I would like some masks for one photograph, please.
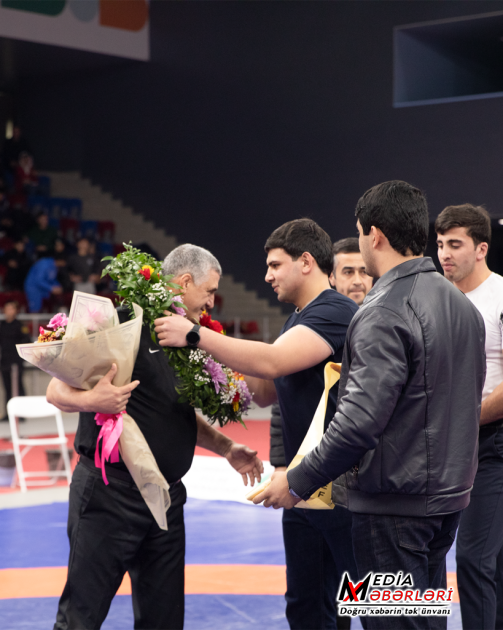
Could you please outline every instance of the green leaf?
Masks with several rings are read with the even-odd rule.
[[[186,362],[188,361],[188,357],[186,353],[184,353],[181,349],[177,349],[176,352],[176,353],[180,360],[184,361],[182,362]]]

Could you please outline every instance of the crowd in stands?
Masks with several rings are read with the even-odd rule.
[[[119,248],[113,244],[114,224],[109,221],[81,221],[81,200],[75,199],[51,198],[50,193],[50,179],[37,173],[29,142],[24,136],[20,127],[16,126],[13,131],[13,136],[4,142],[0,175],[0,306],[9,301],[17,301],[22,309],[32,313],[56,311],[69,306],[73,290],[110,295],[112,288],[106,279],[101,280],[102,264],[100,260],[105,255],[116,254]]]

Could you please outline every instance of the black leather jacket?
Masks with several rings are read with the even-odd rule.
[[[430,258],[411,259],[390,270],[376,283],[350,324],[345,345],[337,411],[319,446],[308,454],[299,466],[288,473],[289,486],[304,498],[334,478],[333,491],[335,502],[359,513],[419,516],[451,513],[466,508],[477,467],[477,450],[481,395],[485,377],[485,327],[479,312],[463,294],[437,272]]]

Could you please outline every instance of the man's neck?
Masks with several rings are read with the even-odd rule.
[[[418,259],[423,257],[423,255],[419,256],[403,256],[397,253],[394,253],[387,256],[379,263],[378,270],[379,274],[379,278],[392,269],[410,260]]]
[[[474,290],[487,280],[492,273],[487,266],[485,258],[481,265],[476,265],[475,270],[459,282],[454,282],[453,284],[464,293],[468,293]]]
[[[331,288],[327,275],[323,275],[315,280],[311,278],[307,281],[299,292],[297,299],[295,301],[295,305],[299,311],[301,310],[321,293],[326,290]]]

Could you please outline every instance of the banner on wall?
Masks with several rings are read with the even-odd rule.
[[[0,0],[0,36],[40,43],[62,46],[100,53],[147,61],[149,57],[149,0]]]

